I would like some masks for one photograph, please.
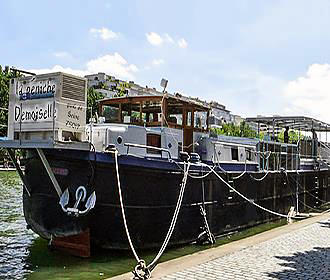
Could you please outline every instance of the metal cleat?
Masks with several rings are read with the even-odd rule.
[[[95,191],[90,195],[84,207],[85,209],[80,211],[79,207],[80,203],[85,201],[86,197],[86,188],[83,186],[79,186],[76,191],[75,195],[76,199],[76,201],[73,207],[68,207],[70,195],[68,189],[66,189],[62,195],[61,195],[59,203],[62,208],[62,209],[67,215],[77,217],[84,215],[86,215],[90,210],[94,208],[96,201],[96,196]]]

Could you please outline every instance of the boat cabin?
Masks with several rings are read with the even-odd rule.
[[[210,137],[208,120],[210,109],[209,104],[184,97],[180,95],[172,95],[167,93],[162,95],[135,96],[106,99],[99,101],[99,114],[98,123],[89,125],[90,130],[88,138],[95,146],[97,150],[104,151],[110,145],[115,145],[121,154],[131,154],[148,157],[180,158],[180,152],[197,153],[200,159],[206,162],[227,164],[228,166],[239,165],[242,170],[248,165],[255,171],[258,164],[255,152],[257,141],[253,139],[246,139],[235,137],[218,136]]]
[[[178,143],[183,151],[192,152],[194,149],[194,133],[200,134],[208,133],[208,128],[209,106],[191,99],[185,98],[179,95],[171,95],[167,93],[163,95],[159,95],[123,97],[107,99],[99,101],[99,113],[103,118],[104,123],[113,123],[140,126],[154,130],[159,130],[159,128],[167,128],[169,133],[182,134],[181,142]],[[147,138],[146,145],[161,147],[161,135],[156,133],[148,133]]]

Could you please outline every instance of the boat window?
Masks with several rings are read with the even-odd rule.
[[[129,110],[128,106],[129,108],[128,104],[122,104],[121,117],[121,121],[125,123],[130,123],[130,117]]]
[[[248,161],[252,161],[252,151],[248,149],[246,149],[246,158]]]
[[[170,124],[179,125],[181,126],[183,121],[183,115],[182,108],[180,108],[172,106],[169,103],[168,110],[168,117],[167,119]]]
[[[156,148],[161,148],[161,135],[157,134],[148,133],[147,136],[147,146],[158,147]],[[161,154],[161,151],[156,150],[147,148],[147,153],[152,154]]]
[[[161,111],[161,103],[158,101],[147,101],[142,103],[142,121],[148,125],[152,125],[153,124],[158,125],[156,124],[160,121],[160,117],[159,115]]]
[[[140,103],[125,103],[127,104],[122,104],[122,119],[124,123],[139,123],[141,122],[140,113]]]
[[[118,104],[114,104],[112,105],[106,105],[102,106],[102,114],[104,118],[105,116],[105,122],[118,122],[119,110],[119,106]]]
[[[186,126],[191,126],[192,124],[192,112],[191,111],[187,111]]]
[[[231,150],[232,160],[237,160],[238,161],[239,160],[238,155],[238,148],[236,147],[232,147]]]
[[[195,111],[194,114],[194,127],[196,128],[203,129],[207,129],[207,112],[201,112]]]

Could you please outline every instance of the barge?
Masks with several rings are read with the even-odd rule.
[[[216,135],[209,130],[210,105],[180,96],[167,93],[152,95],[115,98],[100,100],[97,120],[86,123],[87,90],[86,80],[62,72],[17,78],[11,81],[9,106],[8,139],[0,142],[0,146],[6,148],[15,163],[14,150],[20,149],[25,151],[25,168],[24,172],[15,164],[23,182],[23,197],[24,215],[28,226],[42,237],[52,241],[58,239],[87,233],[92,245],[110,249],[131,249],[139,262],[138,270],[144,267],[138,257],[135,249],[160,248],[160,255],[167,246],[190,243],[196,241],[213,243],[215,236],[281,218],[292,218],[296,214],[314,209],[330,200],[329,145],[312,137],[301,137],[300,132],[327,132],[329,124],[307,117],[263,117],[246,119],[255,123],[299,131],[299,140],[295,143],[282,143],[278,141]]]

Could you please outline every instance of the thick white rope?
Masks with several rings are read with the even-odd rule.
[[[210,170],[211,168],[211,171],[209,171],[205,174],[200,176],[194,175],[190,175],[192,174],[188,173],[188,176],[194,179],[202,179],[207,177],[212,173],[212,168],[214,171],[217,166],[212,166],[214,167],[209,167]],[[181,171],[185,172],[184,168],[181,167],[177,162],[173,161]]]
[[[162,245],[158,253],[155,257],[153,261],[147,266],[145,266],[145,260],[140,259],[136,251],[132,242],[127,224],[122,195],[121,189],[119,171],[118,156],[118,152],[116,149],[114,153],[115,160],[116,172],[118,189],[120,201],[122,215],[125,229],[126,233],[129,243],[131,249],[138,264],[135,270],[136,274],[138,269],[144,270],[145,276],[135,275],[141,279],[146,279],[150,278],[152,269],[153,270],[157,262],[160,258],[164,252],[166,248],[174,230],[178,216],[182,203],[184,193],[187,181],[190,166],[190,162],[188,163],[187,168],[184,172],[184,175],[182,181],[178,199],[177,203],[172,219],[169,229]]]
[[[268,209],[256,203],[252,200],[248,198],[239,192],[233,187],[228,183],[219,175],[213,170],[213,173],[228,187],[241,197],[250,203],[258,208],[259,208],[265,211],[274,215],[281,216],[279,217],[287,218],[288,220],[288,215],[283,214],[279,213],[276,212]]]
[[[256,181],[263,181],[267,176],[270,172],[268,170],[265,175],[261,178],[256,178],[254,177],[250,174],[249,174],[252,179]]]
[[[211,168],[209,165],[201,163],[202,165],[210,169],[210,171],[206,174],[207,176],[211,174],[209,173],[213,173],[225,184],[236,193],[244,199],[255,206],[261,209],[274,215],[275,215],[289,219],[289,214],[285,215],[285,214],[278,213],[269,209],[266,208],[256,203],[252,200],[246,197],[242,194],[239,192],[223,179],[215,170],[215,168]],[[262,177],[264,178],[256,179],[260,181],[264,179],[270,172],[268,172]],[[207,177],[204,175],[202,176],[195,176],[192,178],[202,178]],[[239,177],[243,175],[245,171],[237,177]],[[294,218],[300,219],[300,217],[291,217]],[[193,176],[188,174],[188,176],[192,177]]]
[[[164,240],[163,244],[158,253],[154,259],[154,260],[146,267],[152,271],[152,270],[159,259],[165,250],[172,235],[173,231],[175,227],[178,216],[182,203],[184,193],[186,185],[189,172],[190,165],[189,161],[187,167],[184,172],[184,176],[182,180],[181,187],[178,200],[173,217],[171,223],[170,227],[166,236]]]
[[[115,159],[116,173],[117,179],[117,183],[120,201],[122,215],[124,223],[124,225],[127,237],[132,251],[137,262],[140,263],[141,260],[137,254],[131,239],[127,224],[124,206],[123,204],[123,200],[122,196],[120,180],[119,174],[118,157],[118,152],[119,151],[115,150],[114,155]]]
[[[236,180],[240,178],[246,173],[247,173],[246,169],[245,171],[241,173],[241,174],[237,176],[232,178],[234,180]],[[210,170],[210,172],[211,172],[211,171]]]

